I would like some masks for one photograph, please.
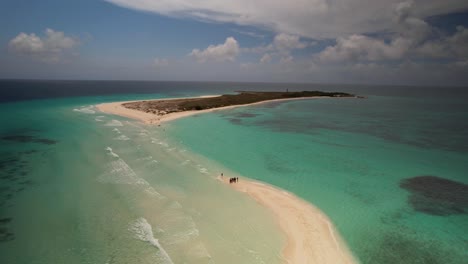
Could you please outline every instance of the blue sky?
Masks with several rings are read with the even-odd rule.
[[[364,0],[293,0],[289,1],[269,0],[240,0],[236,1],[218,0],[191,1],[147,0],[86,0],[76,1],[44,0],[40,1],[2,0],[0,7],[0,78],[55,79],[193,80],[198,81],[235,81],[403,84],[416,85],[468,85],[468,2],[456,0],[402,0],[376,0],[370,3]]]

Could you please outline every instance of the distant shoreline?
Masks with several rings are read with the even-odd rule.
[[[313,92],[283,92],[285,93],[276,92],[241,92],[237,95],[207,95],[198,97],[178,98],[169,98],[150,100],[127,101],[107,103],[100,104],[96,106],[100,111],[107,113],[126,117],[138,120],[146,124],[154,124],[159,125],[162,123],[188,116],[220,110],[231,109],[237,107],[255,105],[264,103],[294,100],[300,100],[320,98],[359,98],[354,95],[345,93],[327,93],[315,91]],[[245,96],[242,98],[234,98],[237,96]],[[283,97],[286,96],[293,95],[290,97]]]

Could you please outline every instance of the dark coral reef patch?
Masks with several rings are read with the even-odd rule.
[[[400,187],[409,191],[410,195],[408,199],[408,202],[414,210],[431,215],[445,216],[449,215],[464,214],[468,213],[468,185],[463,183],[434,176],[419,176],[405,179],[400,182]]]

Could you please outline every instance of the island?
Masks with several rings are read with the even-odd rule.
[[[353,255],[328,216],[318,208],[291,193],[271,185],[253,180],[228,170],[223,170],[229,178],[222,175],[212,175],[212,177],[240,192],[245,193],[269,211],[280,229],[285,234],[285,245],[280,254],[285,263],[328,263],[355,264],[359,263]],[[127,117],[140,120],[148,124],[157,124],[179,118],[201,113],[269,102],[289,100],[302,100],[318,98],[360,98],[351,94],[336,92],[306,91],[298,92],[262,92],[240,91],[235,94],[215,95],[187,98],[177,98],[137,101],[117,102],[100,104],[96,107],[103,112]],[[229,180],[237,178],[234,184]]]
[[[306,91],[282,92],[257,91],[237,91],[237,94],[229,94],[197,97],[191,98],[177,98],[135,101],[118,102],[101,104],[96,107],[103,112],[118,115],[140,120],[148,124],[155,124],[159,125],[163,122],[195,114],[217,110],[274,101],[293,100],[330,97],[328,98],[359,98],[357,95],[341,92]]]

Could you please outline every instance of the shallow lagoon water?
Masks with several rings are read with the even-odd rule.
[[[437,96],[417,97],[418,93],[402,96],[397,93],[370,95],[368,99],[322,99],[266,104],[195,116],[158,127],[149,127],[134,121],[97,112],[93,105],[105,101],[141,99],[170,96],[175,93],[128,94],[26,101],[0,104],[1,115],[0,186],[1,190],[0,219],[0,256],[4,263],[281,263],[280,251],[285,240],[267,211],[246,196],[220,184],[215,177],[222,171],[227,175],[236,173],[272,184],[292,192],[316,205],[328,214],[356,256],[365,263],[466,263],[468,248],[466,241],[468,217],[466,213],[435,215],[413,208],[411,191],[401,187],[404,180],[426,175],[439,177],[466,185],[468,181],[467,108],[463,96]],[[197,92],[177,91],[177,97],[214,93],[201,90]],[[238,86],[230,85],[226,90],[232,91]]]
[[[294,193],[316,205],[329,215],[362,263],[463,263],[467,258],[468,246],[465,240],[468,230],[467,204],[460,200],[457,206],[465,209],[457,214],[435,215],[415,209],[411,192],[401,187],[401,182],[409,178],[425,175],[431,175],[458,182],[466,195],[468,166],[467,143],[468,112],[459,100],[407,97],[372,96],[366,99],[318,99],[265,104],[178,120],[172,126],[171,132],[193,151],[219,161],[226,166],[248,177],[271,183]],[[419,201],[427,205],[440,206],[429,201]],[[441,204],[450,207],[454,204]]]

